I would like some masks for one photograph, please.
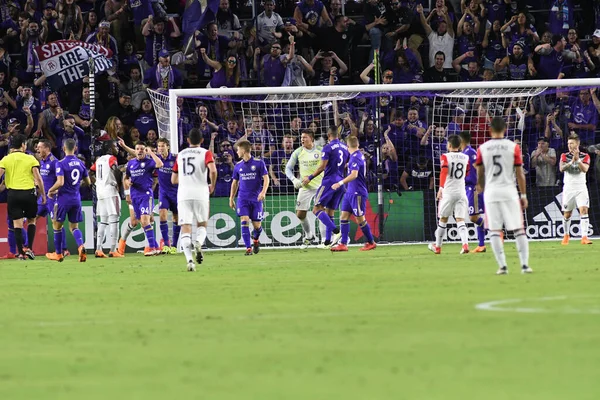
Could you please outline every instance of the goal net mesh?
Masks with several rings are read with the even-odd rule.
[[[327,128],[335,125],[343,138],[356,133],[368,164],[368,184],[370,193],[367,204],[366,217],[377,241],[396,242],[422,242],[432,240],[436,226],[437,212],[436,191],[439,184],[439,155],[446,151],[445,143],[449,135],[469,130],[475,148],[487,139],[490,118],[501,115],[508,124],[508,138],[521,143],[527,176],[530,204],[526,217],[528,236],[533,239],[552,238],[562,236],[561,209],[562,176],[558,171],[559,155],[566,150],[570,122],[574,117],[581,88],[571,88],[567,91],[534,87],[523,89],[464,89],[442,92],[311,93],[307,86],[307,93],[277,95],[201,96],[202,90],[190,90],[190,95],[177,96],[177,110],[170,110],[168,93],[149,91],[156,114],[160,136],[168,138],[175,153],[186,144],[185,139],[190,129],[199,128],[203,134],[202,146],[214,152],[218,173],[215,195],[211,200],[207,247],[219,248],[242,246],[239,219],[228,204],[233,168],[238,160],[234,144],[243,137],[252,143],[253,156],[262,158],[267,166],[272,181],[264,207],[262,243],[267,246],[294,246],[302,243],[302,226],[295,214],[297,191],[285,175],[285,166],[292,151],[300,146],[300,136],[303,131],[313,131],[318,146],[325,145]],[[532,154],[536,154],[539,139],[546,136],[547,115],[552,112],[556,115],[549,134],[549,146],[556,156],[555,165],[531,165]],[[599,199],[594,160],[588,176],[592,209]],[[350,243],[363,243],[362,231],[352,222]],[[581,151],[590,152],[595,160],[593,135],[582,142]],[[578,235],[578,214],[574,213],[571,229],[574,236]],[[458,240],[457,234],[450,225],[447,240]],[[177,127],[170,127],[170,113],[177,113]],[[320,231],[309,209],[308,217],[316,233]],[[591,234],[595,232],[595,216],[590,212]],[[469,226],[470,240],[476,239],[475,227]]]

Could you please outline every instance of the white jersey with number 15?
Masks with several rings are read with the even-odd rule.
[[[183,150],[177,155],[177,159],[173,167],[173,171],[178,173],[179,182],[177,195],[178,201],[185,200],[191,200],[208,201],[210,196],[208,184],[208,164],[214,162],[214,158],[212,152],[200,147],[191,147]]]
[[[523,165],[520,147],[515,143],[507,139],[493,139],[489,140],[479,147],[477,153],[476,166],[484,165],[485,171],[485,183],[484,194],[486,203],[489,201],[496,202],[518,198],[518,192],[515,183],[514,167]]]

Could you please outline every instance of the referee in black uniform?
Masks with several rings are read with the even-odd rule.
[[[11,137],[11,153],[0,160],[0,178],[5,174],[5,185],[8,190],[7,209],[9,218],[13,220],[15,237],[19,259],[29,258],[34,260],[33,246],[36,230],[35,220],[37,212],[37,197],[36,190],[42,198],[42,203],[46,204],[46,197],[42,179],[39,169],[40,165],[38,161],[34,156],[25,154],[26,144],[26,138],[23,134]],[[28,222],[27,236],[30,248],[23,248],[23,218],[27,218]]]

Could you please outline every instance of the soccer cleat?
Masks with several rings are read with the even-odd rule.
[[[304,238],[303,243],[299,246],[301,247],[299,248],[304,250],[308,248],[312,243],[312,239],[306,238]]]
[[[361,249],[360,247],[360,251],[369,251],[375,249],[377,246],[375,242],[371,242],[373,243],[366,243]]]
[[[254,239],[253,242],[253,250],[254,254],[258,254],[260,250],[260,243],[258,239]]]
[[[16,255],[14,253],[8,252],[6,256],[6,259],[15,259],[16,257]]]
[[[531,268],[525,265],[524,265],[521,270],[521,273],[524,274],[532,273],[534,271]]]
[[[124,255],[125,254],[126,246],[126,241],[122,239],[119,239],[118,247],[117,250],[120,254]]]
[[[28,259],[33,260],[35,259],[35,255],[31,249],[24,247],[23,250],[24,254]]]
[[[66,257],[70,256],[70,254],[69,250],[64,250],[63,252],[63,256]]]
[[[434,253],[435,254],[441,254],[441,247],[438,247],[434,244],[432,243],[428,245],[428,249]]]
[[[568,235],[564,235],[562,241],[561,240],[561,245],[568,245],[569,243],[570,236]]]
[[[331,247],[330,251],[331,250],[333,252],[347,252],[348,250],[348,248],[346,244],[340,243],[335,246]]]
[[[161,239],[159,244],[159,248],[161,251],[166,247],[168,248],[169,246],[165,246],[165,242],[164,239]],[[162,253],[165,254],[167,253]]]
[[[484,246],[478,246],[471,252],[476,253],[485,253],[486,251],[486,247]]]
[[[468,245],[464,244],[466,245],[463,245],[461,250],[460,253],[461,254],[467,254],[469,253],[469,249]]]
[[[79,258],[79,262],[86,262],[87,258],[87,256],[84,245],[80,245],[78,249]]]
[[[255,253],[253,253],[253,249],[251,248],[247,248],[244,255],[247,256],[251,256]]]
[[[157,248],[145,248],[144,251],[144,256],[155,256],[159,254],[160,254],[160,250]]]
[[[113,252],[109,252],[108,258],[121,258],[125,257],[125,256],[117,251]]]
[[[107,258],[106,254],[102,251],[104,250],[98,250],[96,251],[95,252],[95,258]]]
[[[46,253],[46,258],[50,260],[55,261],[61,262],[64,260],[64,256],[62,254],[58,254],[55,252],[51,253]]]
[[[589,240],[588,237],[582,237],[581,242],[581,244],[586,245],[591,245],[592,243],[593,242]]]
[[[337,232],[339,233],[333,233],[332,235],[330,249],[332,245],[333,246],[334,246],[340,241],[341,237],[341,232]]]
[[[26,261],[27,259],[24,255],[20,254],[16,257],[19,261]]]
[[[202,264],[202,263],[204,259],[201,247],[197,246],[199,247],[194,246],[193,252],[197,264]]]
[[[160,248],[161,254],[171,254],[171,247],[169,246],[161,246]],[[161,241],[162,243],[162,240]]]
[[[320,243],[316,246],[318,250],[319,249],[329,249],[330,247],[323,242]]]
[[[496,271],[496,275],[506,275],[508,274],[508,270],[506,266],[499,268],[497,272]]]
[[[177,247],[170,246],[170,250],[168,254],[174,255],[178,253],[178,251]]]
[[[187,271],[190,272],[195,272],[195,266],[193,261],[188,261],[187,266]]]

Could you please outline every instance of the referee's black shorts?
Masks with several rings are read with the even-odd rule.
[[[32,219],[36,217],[37,211],[37,198],[35,189],[21,190],[9,189],[7,196],[7,210],[8,216],[12,221],[24,218],[28,218]]]

